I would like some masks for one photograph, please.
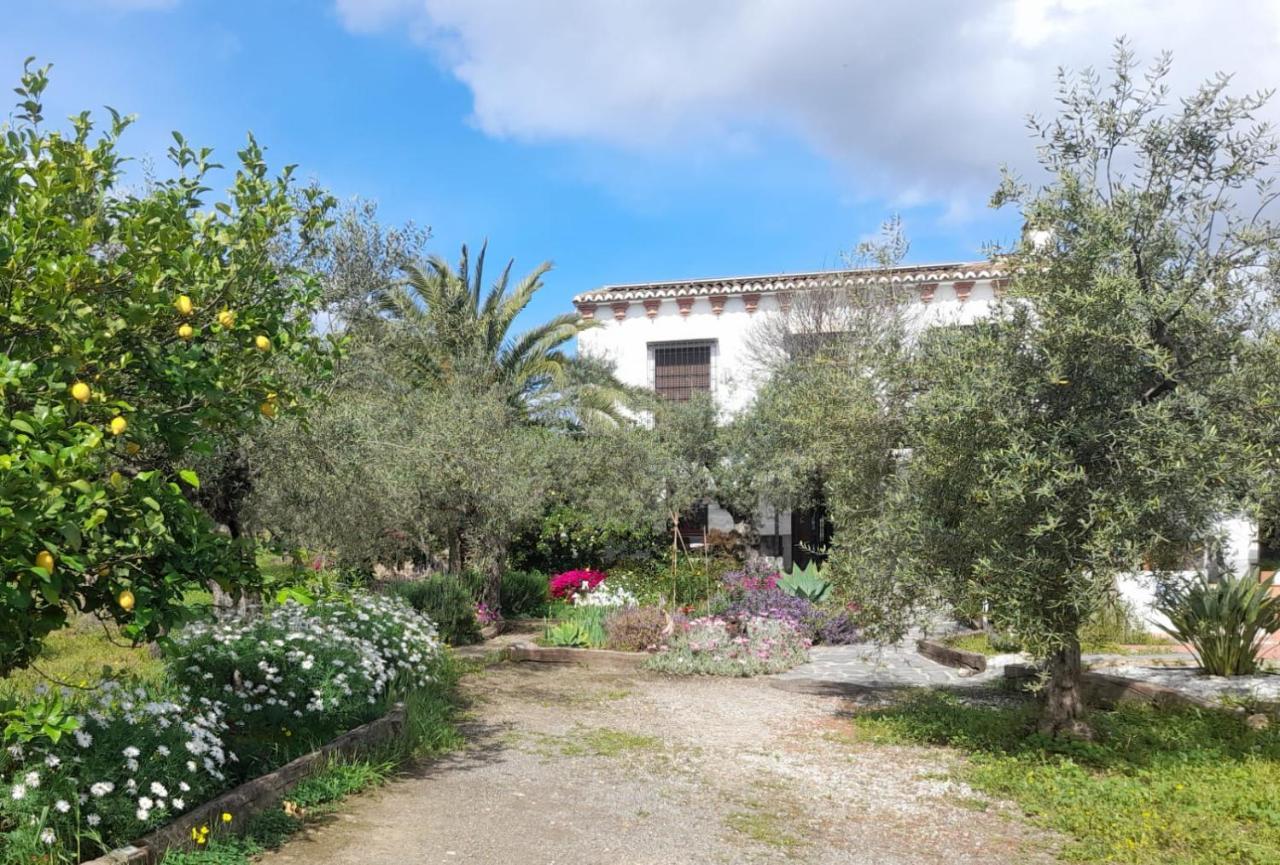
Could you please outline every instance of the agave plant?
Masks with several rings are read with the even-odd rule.
[[[803,570],[793,566],[790,572],[781,578],[777,584],[778,588],[795,597],[803,598],[815,604],[821,602],[828,594],[831,586],[830,582],[822,578],[816,562],[810,561]]]
[[[1259,579],[1257,571],[1245,576],[1224,575],[1214,581],[1202,574],[1191,580],[1162,587],[1157,596],[1156,609],[1170,620],[1170,626],[1160,628],[1180,642],[1189,645],[1204,671],[1211,675],[1231,676],[1251,674],[1259,668],[1258,655],[1263,639],[1280,628],[1280,597],[1272,596],[1273,578]]]

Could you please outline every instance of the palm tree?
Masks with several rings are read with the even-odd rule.
[[[527,307],[552,265],[547,261],[511,286],[512,259],[486,292],[484,284],[485,243],[473,262],[465,244],[456,270],[439,256],[431,256],[421,265],[408,265],[405,280],[382,291],[378,299],[380,308],[395,325],[393,332],[401,342],[405,357],[422,379],[444,386],[499,390],[514,409],[533,422],[549,423],[572,418],[579,423],[598,418],[618,418],[619,407],[635,396],[608,371],[563,351],[568,342],[597,323],[572,313],[561,314],[516,336],[509,334],[515,320]]]

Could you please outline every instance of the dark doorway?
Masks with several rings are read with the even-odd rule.
[[[824,563],[827,557],[827,550],[833,531],[833,526],[824,503],[813,508],[791,511],[791,557],[794,568],[805,568],[811,561],[815,561],[820,565]]]

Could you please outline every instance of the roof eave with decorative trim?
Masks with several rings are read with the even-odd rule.
[[[872,284],[892,284],[917,285],[1003,279],[1007,273],[993,262],[970,262],[923,266],[910,266],[885,269],[866,269],[689,280],[604,286],[575,296],[572,301],[577,306],[627,301],[697,297],[723,297],[860,286]]]

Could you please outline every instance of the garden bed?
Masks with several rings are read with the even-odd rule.
[[[188,812],[131,844],[111,851],[98,858],[86,861],[83,865],[155,865],[170,848],[190,846],[192,835],[202,827],[218,825],[222,813],[234,815],[233,828],[247,827],[248,817],[276,807],[288,791],[307,777],[326,766],[335,758],[352,756],[399,736],[404,726],[406,711],[404,705],[397,703],[386,715],[345,733],[327,744],[295,759],[280,768],[246,782]]]

